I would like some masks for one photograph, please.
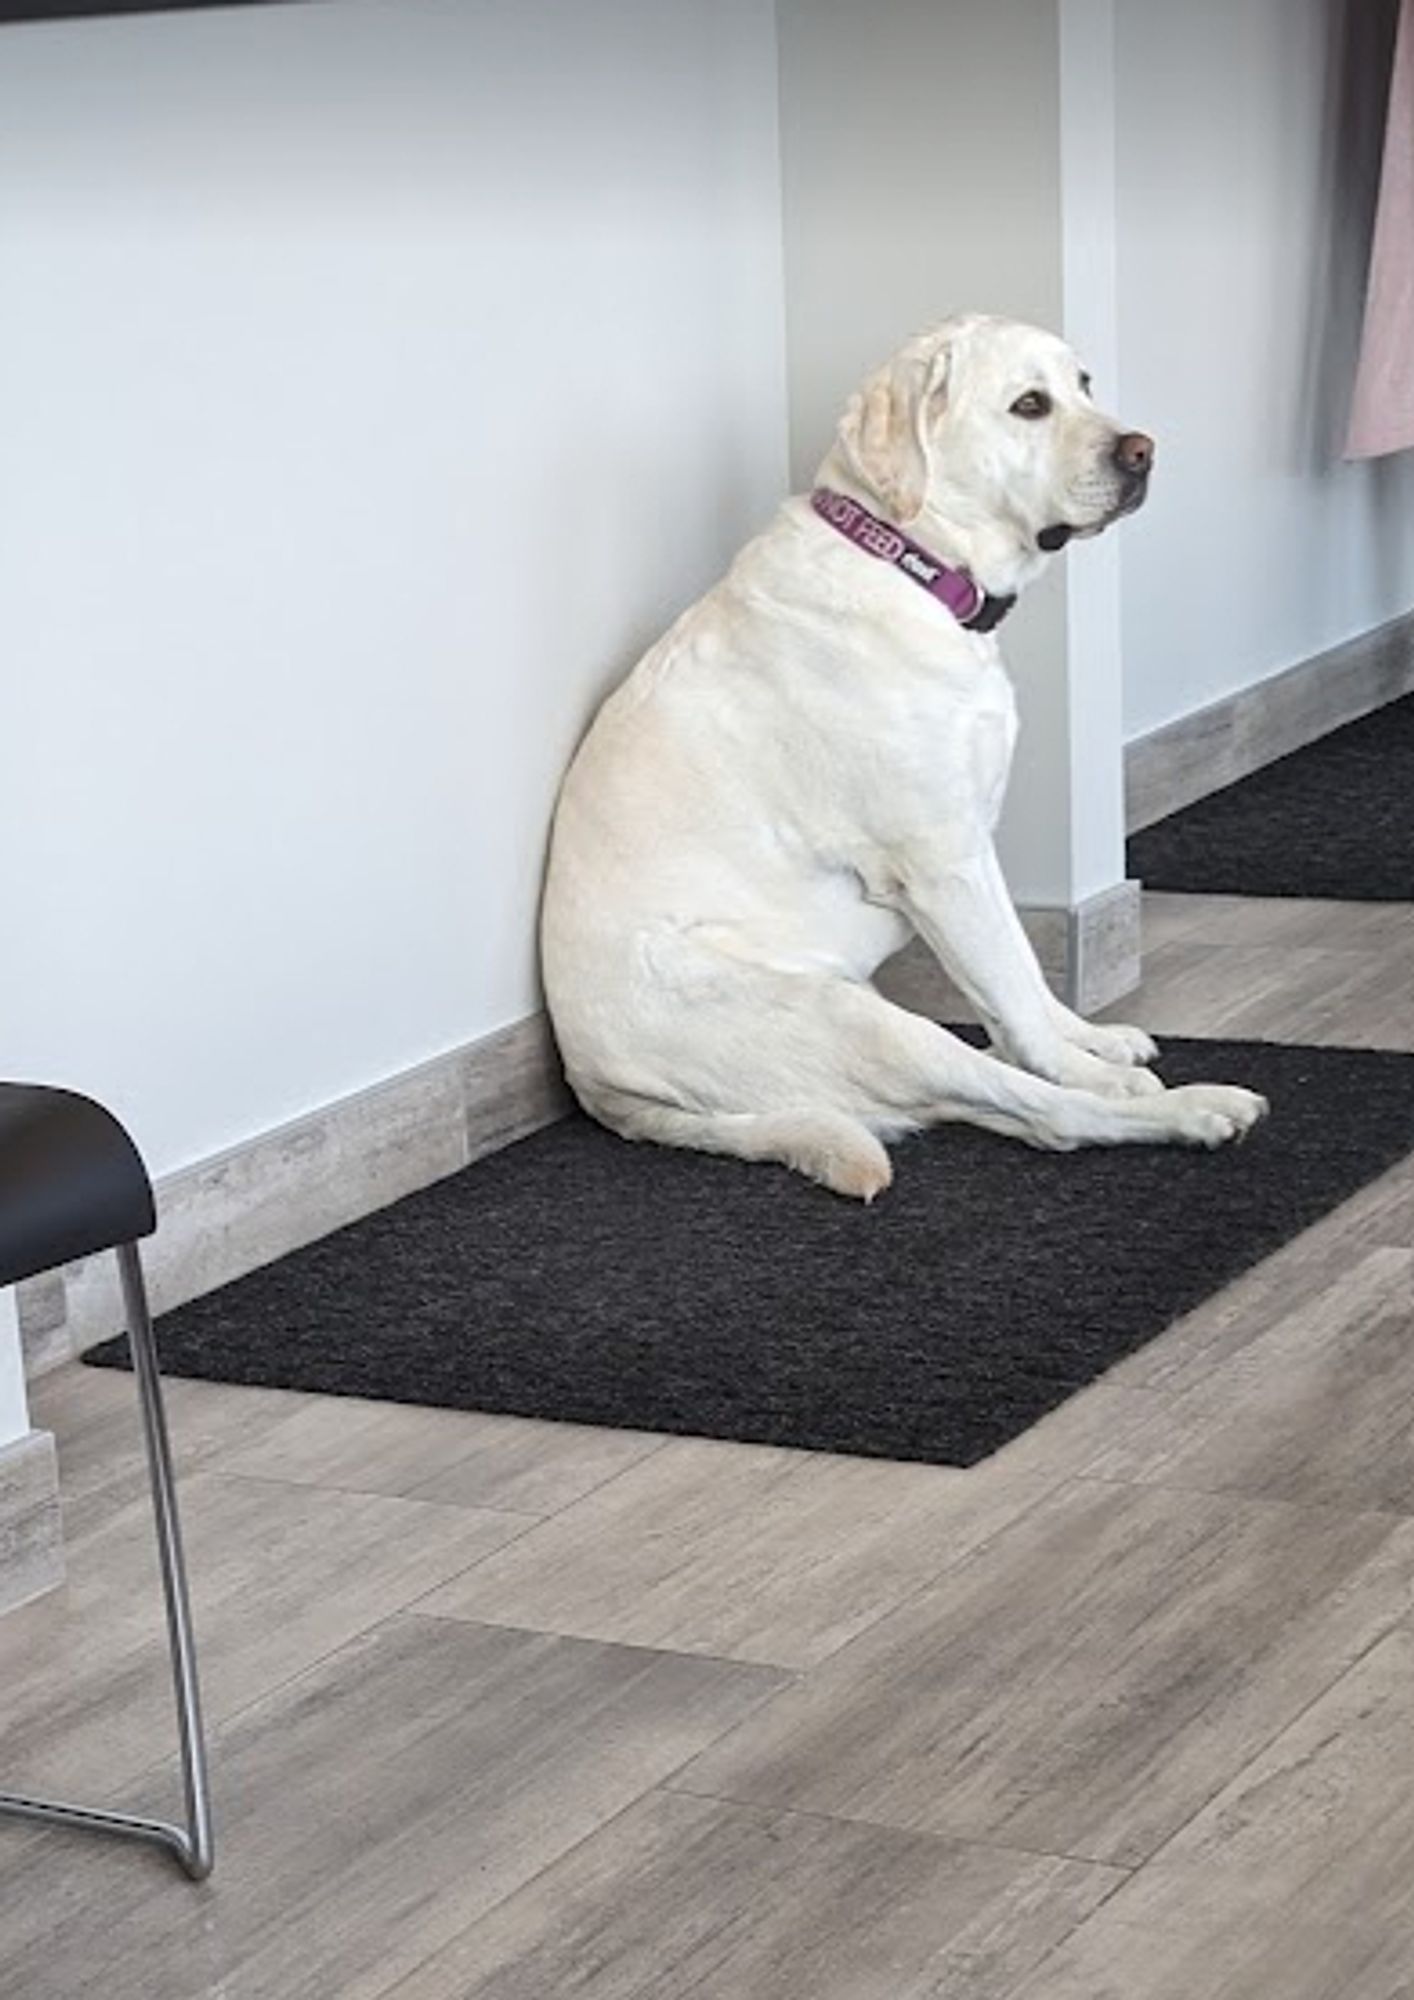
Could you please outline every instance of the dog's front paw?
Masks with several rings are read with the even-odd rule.
[[[1079,1044],[1103,1061],[1122,1066],[1144,1066],[1153,1062],[1158,1056],[1158,1047],[1146,1032],[1136,1027],[1118,1024],[1097,1024],[1086,1022],[1084,1039]]]
[[[1161,1094],[1165,1087],[1161,1078],[1142,1066],[1108,1060],[1086,1050],[1071,1047],[1056,1065],[1053,1079],[1063,1085],[1111,1098],[1137,1098]]]

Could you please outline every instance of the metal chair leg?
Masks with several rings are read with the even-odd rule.
[[[190,1611],[169,1443],[155,1345],[137,1245],[128,1243],[117,1249],[132,1360],[144,1430],[164,1593],[180,1740],[186,1803],[186,1827],[136,1816],[74,1806],[16,1794],[0,1793],[0,1813],[134,1837],[160,1845],[170,1851],[193,1881],[210,1874],[214,1856],[209,1786]]]

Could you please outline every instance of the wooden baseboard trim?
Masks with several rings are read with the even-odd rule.
[[[1414,615],[1413,611],[1136,740],[1125,749],[1127,831],[1135,832],[1334,730],[1414,690]]]

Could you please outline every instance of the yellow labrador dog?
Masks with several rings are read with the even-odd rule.
[[[788,500],[717,585],[681,616],[605,703],[570,767],[557,810],[543,912],[543,961],[548,1000],[570,1084],[588,1113],[624,1136],[787,1164],[842,1194],[870,1200],[892,1179],[884,1140],[941,1121],[969,1121],[1050,1149],[1135,1141],[1220,1145],[1246,1132],[1267,1108],[1253,1092],[1219,1085],[1166,1089],[1146,1066],[1155,1047],[1138,1029],[1090,1025],[1051,995],[1006,890],[992,844],[1016,731],[1013,694],[992,632],[1018,593],[1070,537],[1093,535],[1143,501],[1154,447],[1097,410],[1078,360],[1059,338],[1023,324],[974,315],[954,317],[911,341],[850,400],[813,494]],[[885,999],[870,983],[875,968],[916,932],[975,1006],[993,1047],[986,1053]]]

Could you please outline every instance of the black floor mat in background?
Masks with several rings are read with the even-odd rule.
[[[1414,698],[1414,694],[1381,708],[1133,835],[1128,843],[1128,872],[1151,890],[1359,901],[1414,901]]]
[[[783,1169],[623,1142],[576,1115],[163,1318],[157,1328],[164,1368],[175,1375],[960,1465],[980,1460],[1414,1148],[1414,1057],[1385,1052],[1173,1040],[1161,1060],[1168,1081],[1239,1081],[1268,1093],[1274,1115],[1244,1143],[1212,1153],[1142,1146],[1051,1155],[965,1126],[945,1126],[895,1147],[896,1185],[868,1210],[814,1187]],[[98,1365],[124,1365],[123,1341],[89,1354]]]

